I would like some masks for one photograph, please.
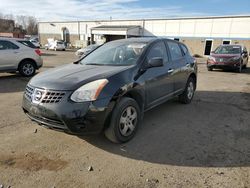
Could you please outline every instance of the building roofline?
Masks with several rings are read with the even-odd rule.
[[[124,21],[146,21],[169,20],[181,20],[198,19],[215,19],[232,18],[250,18],[250,14],[248,15],[233,15],[215,16],[203,16],[197,17],[199,16],[189,17],[176,17],[160,18],[156,18],[138,19],[125,19],[105,20],[86,20],[70,21],[40,21],[37,23],[70,23],[87,22],[107,22]]]

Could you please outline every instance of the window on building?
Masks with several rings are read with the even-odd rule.
[[[223,45],[227,45],[231,43],[231,41],[229,40],[223,40]]]
[[[206,40],[205,46],[205,50],[204,55],[210,55],[212,48],[213,41],[211,40]]]
[[[172,60],[176,60],[181,58],[182,56],[182,52],[178,44],[179,43],[173,42],[168,41],[167,43],[169,48],[170,53],[172,58]]]
[[[18,49],[19,47],[11,42],[7,41],[5,41],[1,40],[0,43],[0,50],[5,50]]]
[[[180,39],[178,38],[174,38],[175,41],[180,41]]]

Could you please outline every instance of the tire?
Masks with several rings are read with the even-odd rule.
[[[213,68],[211,67],[207,67],[208,72],[209,71],[213,71]]]
[[[247,69],[247,65],[243,65],[242,69]]]
[[[24,61],[19,65],[19,69],[18,70],[21,75],[25,77],[30,77],[34,75],[36,71],[36,67],[34,63],[34,62],[27,60],[25,61]]]
[[[141,118],[141,111],[138,104],[137,103],[134,99],[126,97],[123,97],[117,104],[114,109],[112,113],[109,127],[104,132],[106,137],[111,141],[115,143],[123,143],[127,142],[133,138],[139,126]]]
[[[238,66],[236,71],[239,73],[241,73],[243,68],[242,64],[241,62],[239,68]]]
[[[179,97],[179,101],[184,104],[188,104],[191,103],[192,100],[194,95],[196,85],[195,82],[194,78],[190,77],[188,80],[188,81],[186,85],[186,87],[184,91]]]

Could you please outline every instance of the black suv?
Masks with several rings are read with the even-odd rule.
[[[130,39],[119,40],[107,43],[98,48],[83,58],[76,62],[41,73],[36,76],[28,83],[23,99],[23,110],[32,120],[46,127],[75,134],[96,133],[104,132],[107,138],[116,143],[127,142],[134,136],[143,117],[144,112],[174,97],[178,96],[181,102],[187,104],[191,102],[196,88],[197,74],[197,67],[195,59],[190,55],[186,46],[179,42],[167,39],[151,38],[136,38]]]

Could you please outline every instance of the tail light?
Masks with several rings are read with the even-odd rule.
[[[38,49],[35,50],[35,51],[37,55],[41,56],[41,51]]]

